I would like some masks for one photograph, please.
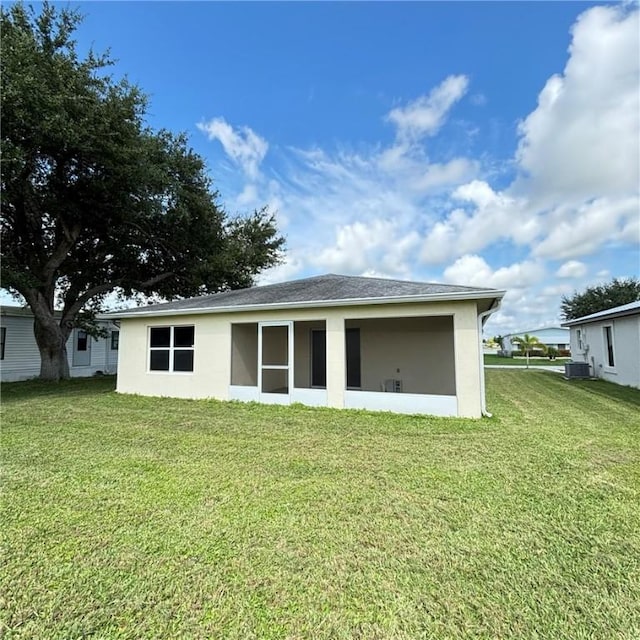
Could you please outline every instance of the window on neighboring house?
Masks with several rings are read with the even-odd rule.
[[[151,371],[184,372],[192,372],[194,363],[194,326],[173,326],[169,327],[150,327],[150,348],[149,367]]]
[[[111,350],[118,350],[119,346],[119,331],[112,331],[111,334]]]
[[[606,354],[605,355],[605,359],[607,363],[607,366],[612,368],[615,366],[614,351],[613,335],[612,330],[612,325],[607,326],[603,327],[604,338]]]
[[[6,327],[2,327],[1,329],[0,327],[0,360],[4,360],[5,356],[5,352],[6,332]]]
[[[77,351],[87,351],[88,345],[88,336],[86,331],[82,330],[78,330],[77,335]]]

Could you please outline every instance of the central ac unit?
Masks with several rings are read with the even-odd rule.
[[[387,392],[402,393],[402,380],[398,379],[386,379],[384,382],[384,391]]]

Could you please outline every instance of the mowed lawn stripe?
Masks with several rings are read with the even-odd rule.
[[[476,421],[344,411],[116,395],[112,379],[75,380],[52,387],[35,382],[4,385],[2,406],[3,540],[5,564],[0,580],[5,638],[163,638],[634,638],[640,634],[640,465],[639,426],[640,392],[600,382],[567,381],[551,372],[488,370],[488,404],[495,417]]]

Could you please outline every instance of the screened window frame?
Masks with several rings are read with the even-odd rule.
[[[110,342],[110,350],[115,351],[119,350],[119,335],[120,331],[118,330],[113,330],[111,331]]]
[[[156,325],[148,327],[147,352],[147,372],[153,374],[167,374],[192,375],[195,368],[195,349],[196,333],[194,324],[189,324],[185,325]],[[153,329],[169,329],[169,346],[151,347],[151,335]],[[154,351],[159,352],[161,351],[168,352],[169,358],[169,364],[168,369],[151,369],[151,355]],[[183,328],[189,328],[193,329],[193,337],[191,346],[187,346],[175,345],[175,329],[180,329]],[[188,351],[192,351],[191,366],[191,370],[175,369],[175,351],[181,352]]]

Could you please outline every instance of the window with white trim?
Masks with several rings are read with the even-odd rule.
[[[193,325],[185,326],[150,327],[149,340],[149,371],[182,372],[192,372],[194,364],[194,339],[195,331]]]
[[[6,332],[7,331],[6,327],[2,327],[1,329],[0,327],[0,359],[4,361],[5,355]]]
[[[111,332],[111,350],[118,350],[119,346],[119,331],[115,330]]]
[[[577,329],[576,332],[577,338],[577,342],[578,350],[582,351],[583,349],[582,333],[581,329]]]
[[[87,351],[88,347],[88,335],[86,331],[82,330],[77,330],[77,343],[76,347],[77,351]]]
[[[607,325],[603,327],[603,332],[605,352],[605,358],[606,366],[612,368],[615,366],[614,349],[613,333],[612,329],[612,325]]]

